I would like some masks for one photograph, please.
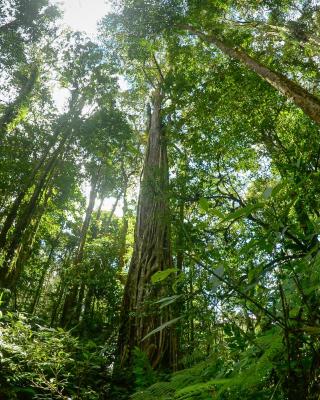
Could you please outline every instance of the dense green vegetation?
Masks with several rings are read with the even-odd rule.
[[[82,33],[62,29],[60,8],[46,0],[4,0],[0,5],[0,304],[0,399],[96,399],[309,400],[320,399],[320,263],[319,246],[320,222],[320,3],[312,0],[113,0],[113,12],[101,18],[99,38],[93,40]],[[68,94],[63,110],[54,102],[54,91],[60,87]]]

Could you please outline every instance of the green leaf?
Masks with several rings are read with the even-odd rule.
[[[249,270],[248,275],[248,280],[250,284],[251,284],[257,281],[262,273],[263,271],[263,266],[256,266],[258,267],[253,267],[253,268]]]
[[[262,195],[264,199],[268,199],[272,196],[273,190],[273,188],[271,187],[267,187],[263,193]]]
[[[140,341],[142,341],[146,340],[149,337],[155,334],[156,333],[161,331],[167,327],[168,327],[174,324],[182,318],[181,316],[179,317],[178,317],[166,322],[150,332]]]
[[[207,199],[202,197],[198,201],[199,206],[201,210],[202,211],[206,213],[208,212],[210,204],[209,203]]]
[[[180,295],[175,295],[168,297],[163,298],[155,302],[155,304],[161,304],[160,309],[161,309],[175,302],[178,298],[182,297],[181,293]]]
[[[219,277],[220,278],[222,278],[224,274],[224,267],[222,266],[219,267],[214,270],[215,275]]]
[[[262,198],[265,200],[267,200],[277,195],[282,188],[286,185],[287,181],[285,179],[274,186],[273,187],[269,186],[266,188],[262,194]]]
[[[311,335],[319,335],[320,333],[320,327],[318,326],[305,326],[301,329],[307,333]]]
[[[159,271],[152,275],[151,278],[151,282],[154,284],[160,282],[164,280],[171,274],[176,272],[177,270],[177,268],[169,268],[162,271]]]
[[[224,219],[225,217],[225,215],[220,211],[216,209],[212,209],[211,211],[210,209],[210,215],[215,216],[216,216],[221,219]]]
[[[254,211],[259,208],[261,208],[264,206],[260,203],[256,203],[258,204],[251,204],[241,208],[239,208],[235,211],[227,215],[224,220],[227,221],[235,219],[237,219],[243,216],[247,216],[253,211]]]
[[[277,184],[277,185],[273,187],[272,192],[272,197],[276,196],[279,191],[280,193],[280,190],[288,183],[285,181],[283,181]]]
[[[15,393],[18,393],[22,395],[24,394],[27,395],[32,395],[32,396],[36,395],[36,392],[31,388],[23,388],[17,387],[15,388],[14,389]]]

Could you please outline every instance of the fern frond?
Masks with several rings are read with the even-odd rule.
[[[211,380],[207,382],[186,387],[177,391],[174,398],[176,400],[201,399],[213,399],[216,392],[217,387],[221,385],[225,385],[229,383],[229,379],[217,379],[215,380]]]

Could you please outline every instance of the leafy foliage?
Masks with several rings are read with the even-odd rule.
[[[1,341],[0,348],[1,356],[0,363],[2,372],[1,377],[1,396],[8,398],[22,398],[61,399],[66,399],[71,396],[77,398],[99,399],[100,395],[96,390],[97,385],[102,386],[106,378],[104,370],[105,358],[103,354],[103,348],[99,348],[93,341],[81,342],[68,332],[58,329],[48,328],[39,324],[38,319],[28,319],[24,314],[8,314],[1,319]]]
[[[314,1],[296,0],[227,1],[195,0],[114,0],[113,11],[100,23],[100,38],[92,40],[82,33],[61,29],[59,8],[46,0],[4,0],[0,14],[0,67],[2,92],[0,98],[0,286],[2,315],[0,323],[0,398],[78,398],[153,399],[314,400],[319,398],[320,339],[319,244],[320,225],[319,68],[319,7]],[[142,208],[137,193],[138,187],[144,195],[144,211],[154,219],[138,218],[135,226],[149,225],[149,233],[138,237],[139,228],[134,232],[136,210]],[[162,135],[159,144],[148,140],[157,94],[159,102],[157,128]],[[152,168],[142,168],[142,162],[156,146],[161,156]],[[67,94],[64,109],[56,106],[53,91],[57,86]],[[145,271],[130,263],[131,254],[147,261]],[[140,306],[126,314],[127,302],[136,297]],[[166,212],[156,217],[152,213],[160,202]],[[161,253],[166,253],[166,263],[156,265]],[[168,178],[161,173],[160,163],[168,167]],[[138,285],[129,285],[131,275],[137,276]],[[119,331],[127,342],[120,350]],[[122,366],[128,353],[132,356],[126,368]],[[139,342],[129,342],[138,332]]]
[[[231,360],[222,360],[219,356],[218,351],[208,359],[187,369],[184,369],[172,375],[169,382],[160,382],[153,385],[143,391],[138,392],[131,397],[132,399],[143,400],[155,397],[165,400],[170,398],[179,399],[237,399],[245,398],[249,399],[257,398],[265,399],[276,390],[279,382],[273,382],[274,367],[277,363],[280,369],[284,350],[281,336],[278,331],[272,330],[262,335],[257,337],[256,342],[248,347],[244,352],[231,355]],[[278,393],[275,398],[283,398]]]

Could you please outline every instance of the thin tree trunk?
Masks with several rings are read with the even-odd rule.
[[[125,264],[126,244],[126,240],[128,229],[128,215],[127,217],[128,208],[127,193],[128,179],[127,179],[124,186],[123,193],[123,208],[122,227],[120,239],[120,243],[119,262],[119,273],[121,274],[124,268]]]
[[[185,207],[184,200],[181,200],[180,204],[179,205],[179,225],[178,229],[177,246],[177,268],[180,274],[183,270],[184,256],[185,243],[184,242],[184,233],[185,235],[184,228],[184,221]]]
[[[88,321],[90,318],[90,314],[91,306],[94,295],[94,291],[92,285],[90,285],[87,289],[87,291],[84,297],[84,309],[83,316],[84,320]],[[99,233],[99,222],[101,217],[101,213],[102,207],[104,201],[104,197],[102,197],[97,212],[95,224],[93,228],[92,239],[96,239]],[[112,210],[108,219],[107,226],[108,227],[110,223],[117,205],[119,198],[118,196],[113,206]],[[83,294],[83,296],[85,291],[84,289]],[[94,270],[93,273],[95,273]]]
[[[82,262],[87,235],[97,195],[99,180],[100,182],[101,166],[100,166],[96,175],[92,179],[91,184],[91,188],[88,206],[87,207],[84,221],[81,230],[78,247],[71,270],[74,274],[71,279],[76,279],[76,281],[72,283],[65,298],[61,319],[61,326],[66,327],[76,324],[79,320],[84,294],[84,285],[79,283],[81,278],[80,273],[79,266]]]
[[[19,27],[19,23],[17,19],[15,19],[5,24],[0,26],[0,33],[6,33],[16,29]]]
[[[278,36],[280,40],[287,39],[292,40],[299,44],[303,48],[307,42],[309,45],[313,45],[320,46],[320,39],[317,35],[311,34],[303,29],[299,26],[299,22],[295,21],[291,21],[285,25],[278,25],[270,24],[264,21],[231,21],[231,25],[236,29],[243,28],[256,28],[260,32],[267,35],[272,36]]]
[[[12,284],[7,279],[10,269],[11,263],[14,257],[16,251],[22,241],[23,236],[30,223],[31,220],[37,209],[36,205],[41,197],[43,191],[46,184],[50,179],[57,163],[59,152],[56,153],[49,161],[38,182],[35,187],[34,191],[30,199],[23,212],[19,218],[17,222],[10,242],[8,246],[4,249],[5,255],[4,262],[0,269],[0,281],[1,285],[10,285],[12,288]]]
[[[162,96],[161,89],[157,88],[154,92],[152,101],[153,105],[147,150],[144,165],[142,182],[140,191],[135,232],[135,243],[124,293],[118,341],[118,358],[115,370],[115,376],[119,368],[132,368],[133,354],[133,349],[137,346],[146,353],[153,367],[163,367],[176,368],[176,347],[175,336],[172,329],[165,329],[143,341],[142,340],[147,334],[172,318],[168,313],[162,313],[150,307],[149,303],[166,294],[166,289],[163,285],[151,285],[151,277],[155,272],[164,270],[172,266],[172,261],[170,239],[170,226],[167,194],[168,176],[168,168],[166,142],[161,124],[161,110]]]
[[[47,206],[47,202],[51,195],[51,190],[49,190],[44,200],[43,206],[39,213],[38,217],[35,221],[34,225],[31,224],[28,230],[24,233],[20,243],[16,251],[16,255],[15,260],[11,263],[7,274],[3,280],[3,286],[11,290],[11,293],[7,292],[5,296],[4,301],[3,307],[6,308],[9,304],[13,295],[14,303],[14,310],[17,310],[17,285],[24,268],[32,252],[33,247],[34,243],[40,224],[43,215]],[[22,304],[26,304],[26,301],[23,301]]]
[[[97,237],[99,230],[99,222],[100,220],[103,203],[105,199],[105,197],[102,197],[100,201],[100,203],[96,214],[95,223],[93,227],[92,228],[92,239],[94,239]]]
[[[93,177],[91,184],[91,188],[88,206],[86,212],[85,219],[82,226],[80,237],[79,245],[75,261],[75,265],[82,261],[85,243],[86,243],[87,235],[92,216],[93,211],[97,195],[99,182],[100,182],[101,166],[100,166],[95,177]]]
[[[320,99],[310,93],[301,86],[280,73],[275,72],[250,56],[242,49],[235,49],[224,40],[220,39],[213,35],[206,34],[189,25],[183,25],[182,28],[196,35],[203,40],[216,46],[226,55],[243,63],[247,67],[258,75],[287,98],[289,99],[316,123],[320,125]]]
[[[37,287],[35,295],[29,310],[29,313],[33,315],[38,304],[40,299],[43,286],[45,279],[45,278],[50,267],[52,258],[53,258],[54,252],[56,248],[61,234],[62,234],[62,230],[60,230],[60,231],[54,240],[51,246],[51,248],[48,257],[44,266],[43,267],[42,273]]]
[[[93,299],[94,295],[94,291],[92,285],[88,288],[85,298],[84,305],[84,320],[86,320],[86,322],[89,322],[90,318],[90,312]]]
[[[59,145],[52,153],[47,163],[47,167],[53,159],[57,159],[62,152],[65,146],[71,138],[73,131],[70,125],[74,120],[78,119],[78,114],[79,110],[78,103],[78,91],[73,91],[69,105],[69,111],[62,116],[54,129],[54,133],[44,151],[42,156],[28,177],[26,182],[11,206],[9,211],[8,211],[0,233],[0,251],[5,247],[9,230],[11,229],[21,207],[27,193],[30,188],[34,183],[37,174],[43,166],[51,150],[55,145],[60,134],[62,132],[61,139]]]
[[[52,311],[50,323],[50,327],[53,327],[57,318],[58,312],[58,311],[60,307],[65,290],[64,285],[64,283],[61,279],[61,281],[59,284],[58,291],[57,289],[56,299],[55,303],[52,309]]]
[[[80,321],[81,314],[83,313],[84,302],[85,298],[85,292],[86,286],[84,280],[81,281],[80,287],[78,291],[78,295],[77,300],[75,307],[75,323],[79,323]]]
[[[193,274],[191,271],[189,281],[189,294],[190,292],[189,308],[188,313],[190,313],[189,316],[191,313],[190,324],[190,339],[189,344],[190,352],[191,354],[194,350],[195,346],[195,337],[194,330],[195,332],[194,325],[194,318],[193,299],[194,292],[193,283]]]
[[[109,215],[105,223],[104,229],[106,233],[107,232],[108,232],[113,217],[117,206],[120,199],[120,195],[118,195],[114,204],[113,205]]]
[[[36,220],[34,224],[30,223],[30,229],[24,234],[20,245],[16,252],[16,258],[10,266],[10,270],[6,278],[5,287],[10,288],[16,289],[19,280],[25,266],[32,252],[33,247],[35,240],[44,211],[44,209]]]
[[[176,233],[176,260],[177,272],[178,276],[183,273],[184,265],[185,239],[185,229],[184,225],[185,211],[185,203],[183,198],[181,198],[179,206],[179,218],[178,225]],[[179,321],[177,324],[177,359],[179,359],[183,356],[180,354],[181,344],[181,340],[183,336],[183,326]],[[176,311],[181,313],[181,311],[187,306],[184,302],[183,297],[179,297],[173,306]],[[183,292],[182,284],[181,283],[177,285],[177,294],[182,296]],[[181,195],[185,196],[185,187]]]
[[[22,108],[27,104],[37,81],[39,74],[39,70],[37,64],[33,64],[31,68],[30,74],[25,84],[22,88],[19,95],[14,102],[7,106],[6,110],[0,119],[0,138],[3,138],[7,132],[11,124],[13,124]]]
[[[47,273],[50,266],[50,264],[54,249],[54,246],[52,246],[51,250],[46,263],[42,270],[42,273],[39,281],[37,287],[34,297],[29,309],[29,313],[33,315],[34,315],[35,311],[36,308],[39,302],[45,279]]]
[[[12,204],[7,214],[0,233],[0,249],[4,248],[6,243],[7,237],[8,232],[13,225],[23,201],[29,189],[32,185],[36,176],[40,169],[43,165],[47,157],[47,153],[50,149],[47,148],[46,151],[41,158],[37,163],[33,170],[29,175],[26,182]]]
[[[64,254],[62,263],[61,267],[61,271],[59,271],[60,282],[54,296],[55,301],[53,303],[51,316],[50,323],[50,327],[52,327],[55,323],[60,310],[60,306],[62,302],[64,295],[66,287],[66,281],[65,277],[66,275],[65,271],[67,267],[70,263],[72,258],[73,249],[69,249],[69,251],[67,250]]]
[[[48,156],[44,153],[42,157],[37,164],[28,179],[23,189],[22,189],[13,203],[8,213],[2,228],[0,232],[0,250],[5,248],[7,241],[7,237],[8,233],[17,217],[19,211],[22,205],[24,199],[28,191],[34,182],[37,174],[40,170],[44,163],[47,157]],[[48,175],[49,175],[54,168],[58,159],[61,154],[68,139],[68,135],[64,135],[59,145],[53,153],[40,177],[36,185],[34,190],[33,195],[26,206],[26,209],[32,209],[39,195]],[[52,146],[55,142],[57,135],[53,135],[55,136],[47,148],[48,152]],[[17,224],[18,226],[19,222],[18,220]]]

